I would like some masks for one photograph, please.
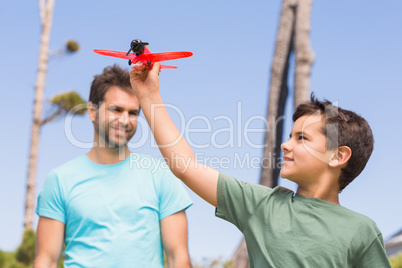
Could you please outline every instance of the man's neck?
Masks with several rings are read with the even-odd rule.
[[[131,152],[129,150],[127,146],[123,146],[125,147],[117,148],[105,147],[101,148],[97,147],[92,147],[91,151],[87,154],[88,158],[94,162],[100,164],[115,164],[120,162],[124,160],[129,156]]]

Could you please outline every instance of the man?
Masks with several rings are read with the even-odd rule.
[[[38,199],[37,213],[40,217],[37,230],[37,254],[34,264],[34,268],[47,267],[56,267],[64,241],[66,259],[64,263],[65,267],[164,267],[163,248],[165,251],[169,267],[191,267],[187,246],[187,222],[185,211],[192,203],[180,182],[169,170],[150,157],[130,152],[127,143],[135,134],[140,107],[138,100],[131,90],[129,72],[115,65],[103,70],[102,74],[95,76],[92,83],[88,106],[89,115],[95,129],[94,144],[90,152],[67,163],[53,170],[48,176]]]

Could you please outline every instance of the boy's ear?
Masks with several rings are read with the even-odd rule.
[[[92,122],[94,122],[96,117],[96,110],[95,106],[92,102],[88,102],[87,105],[88,114]]]
[[[331,167],[345,166],[350,158],[352,154],[352,150],[347,146],[342,146],[338,148],[338,149],[334,154],[330,160],[329,165]]]

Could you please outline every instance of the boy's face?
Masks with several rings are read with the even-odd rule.
[[[284,153],[282,167],[280,174],[282,178],[286,178],[298,184],[311,183],[318,182],[327,170],[329,161],[334,152],[326,149],[326,138],[322,131],[322,129],[325,123],[323,116],[317,114],[315,115],[305,115],[296,120],[292,129],[289,140],[281,145],[281,148]]]

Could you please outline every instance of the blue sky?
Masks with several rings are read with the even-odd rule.
[[[221,164],[221,171],[245,181],[258,182],[260,170],[254,165],[241,166],[237,160],[251,159],[257,162],[262,155],[263,134],[257,130],[265,128],[261,118],[266,115],[270,71],[281,5],[281,1],[159,1],[100,1],[94,2],[73,0],[69,1],[56,1],[50,44],[50,49],[55,52],[69,39],[78,40],[82,49],[74,55],[57,57],[50,61],[46,82],[45,97],[50,98],[60,92],[75,90],[87,100],[91,79],[106,66],[115,63],[128,68],[126,61],[97,55],[91,51],[96,48],[127,51],[131,40],[138,38],[149,42],[151,51],[157,52],[187,50],[194,52],[194,57],[171,62],[180,69],[163,71],[160,76],[161,92],[165,102],[177,108],[170,111],[177,125],[189,129],[206,129],[187,135],[195,145],[207,144],[206,148],[195,149],[203,161],[212,164],[214,159],[229,158],[229,164]],[[343,206],[366,215],[375,220],[386,239],[402,227],[402,216],[400,212],[402,180],[399,169],[402,165],[400,155],[402,130],[399,110],[402,97],[400,81],[402,57],[401,10],[402,2],[396,1],[315,1],[312,8],[311,41],[316,58],[311,74],[311,89],[319,97],[338,102],[340,107],[356,111],[369,121],[375,136],[375,149],[366,169],[339,197]],[[0,250],[14,250],[20,242],[22,234],[30,133],[41,27],[37,1],[2,1],[0,5],[0,21],[1,89],[3,100],[0,107],[2,116],[0,166]],[[241,234],[234,226],[214,216],[215,209],[190,192],[195,204],[188,210],[190,255],[197,260],[204,258],[230,257],[240,241]],[[88,117],[74,117],[70,128],[75,138],[82,145],[78,146],[66,135],[65,120],[61,119],[42,128],[37,177],[37,194],[41,188],[48,172],[53,168],[88,151],[82,144],[89,145],[93,138],[93,130]],[[159,152],[155,147],[144,120],[140,118],[138,136],[133,139],[142,145],[131,144],[135,151],[159,157]],[[292,98],[287,103],[286,136],[290,133]],[[219,131],[232,125],[234,135]],[[294,185],[285,180],[280,180],[281,184],[294,189]],[[257,131],[245,134],[244,130],[253,128]],[[52,108],[45,104],[44,115]],[[226,143],[233,138],[235,142],[231,145]]]

